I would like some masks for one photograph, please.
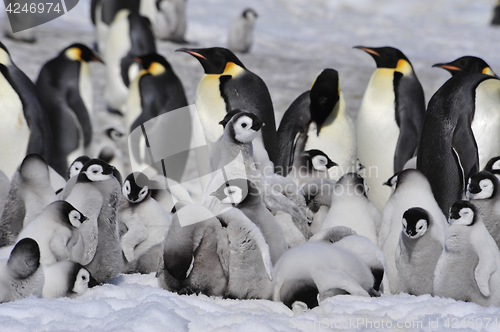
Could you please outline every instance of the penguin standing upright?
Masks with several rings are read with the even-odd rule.
[[[417,156],[417,167],[428,179],[435,197],[445,216],[446,216],[452,203],[462,198],[465,191],[465,187],[470,176],[479,170],[479,163],[478,146],[471,125],[477,109],[476,103],[481,93],[482,87],[498,89],[500,85],[497,79],[492,76],[481,74],[464,74],[454,75],[434,94],[429,102]],[[494,100],[499,97],[483,98],[484,106],[492,103],[488,108],[494,113]],[[484,146],[492,146],[500,144],[494,141]],[[488,120],[483,119],[483,124],[487,124]],[[487,129],[490,133],[490,128],[482,128],[485,132]]]
[[[491,25],[496,26],[500,25],[500,1],[497,1],[497,2],[493,10],[493,17],[491,21]]]
[[[363,50],[372,56],[376,63],[377,67],[371,78],[363,98],[357,118],[357,124],[358,160],[366,167],[365,173],[369,189],[369,197],[380,210],[382,210],[390,194],[390,190],[382,184],[394,174],[402,170],[405,163],[412,158],[418,145],[425,115],[425,102],[423,90],[410,62],[406,56],[398,49],[390,47],[371,48],[360,46],[354,47]]]
[[[10,179],[25,156],[31,153],[38,153],[46,160],[50,160],[51,154],[52,139],[49,120],[46,112],[40,103],[35,86],[31,80],[12,62],[10,54],[6,47],[0,41],[0,118],[0,149],[2,157],[0,161],[0,169]]]
[[[155,28],[156,35],[159,39],[166,40],[176,43],[183,44],[188,43],[185,39],[185,35],[187,28],[186,8],[187,0],[149,0],[149,2],[155,2],[156,8],[153,24]],[[141,14],[150,17],[150,21],[152,16],[148,15],[144,9],[143,11],[143,3],[145,4],[147,0],[141,2]]]
[[[103,62],[96,54],[86,46],[82,44],[72,44],[61,51],[59,55],[45,64],[40,71],[36,84],[37,91],[42,105],[45,109],[49,117],[53,140],[52,149],[52,157],[48,162],[61,176],[65,176],[69,165],[75,158],[86,153],[92,140],[92,125],[93,105],[92,84],[88,62],[92,61]]]
[[[236,52],[247,53],[250,49],[252,45],[253,41],[253,31],[256,19],[257,19],[258,15],[252,8],[246,8],[243,12],[239,17],[234,20],[229,28],[228,39],[227,43],[228,47],[231,51]]]
[[[236,109],[240,109],[255,114],[265,125],[262,130],[262,134],[254,142],[254,157],[256,162],[260,164],[262,170],[266,173],[275,172],[268,161],[275,164],[277,159],[276,142],[276,126],[273,106],[268,88],[261,78],[247,69],[239,59],[228,49],[217,47],[212,48],[192,49],[178,49],[195,57],[203,67],[205,73],[198,86],[196,97],[196,106],[207,141],[211,145],[223,135],[223,129],[218,123],[225,117],[226,113]]]
[[[444,69],[448,71],[452,76],[458,73],[464,72],[469,73],[480,73],[489,75],[493,76],[497,76],[493,71],[489,65],[482,59],[474,56],[463,56],[451,62],[447,63],[441,63],[435,64],[431,67],[439,67]]]

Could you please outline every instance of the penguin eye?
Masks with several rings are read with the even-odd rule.
[[[241,126],[242,128],[246,128],[247,127],[247,123],[242,123]]]
[[[107,134],[112,140],[116,141],[118,141],[123,137],[123,133],[113,128],[112,128],[107,131]]]
[[[124,196],[128,196],[129,193],[130,195],[131,190],[130,186],[130,182],[127,180],[124,185],[123,188],[123,192]]]
[[[86,276],[84,275],[82,275],[82,280],[86,281],[84,280],[86,280]]]
[[[148,188],[147,186],[145,187],[140,191],[139,195],[141,196],[145,196],[148,192]]]

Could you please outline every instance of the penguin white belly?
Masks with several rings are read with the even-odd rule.
[[[150,21],[153,26],[154,29],[155,27],[155,20],[157,11],[156,4],[156,0],[141,0],[140,2],[139,13],[143,16],[147,17]]]
[[[125,117],[126,129],[129,134],[133,122],[141,115],[142,111],[141,100],[139,86],[139,81],[140,77],[137,77],[130,86],[129,93],[126,106],[127,111]]]
[[[391,192],[390,188],[382,184],[394,174],[394,156],[399,134],[399,128],[395,120],[395,96],[393,86],[393,75],[394,71],[390,69],[377,69],[372,76],[364,96],[357,119],[357,125],[358,159],[365,167],[364,173],[369,189],[369,199],[381,210],[382,210]]]
[[[79,92],[84,104],[92,121],[93,115],[93,101],[92,82],[90,72],[90,68],[87,62],[80,62],[79,85]]]
[[[476,90],[476,105],[474,117],[471,126],[478,147],[479,161],[479,168],[483,169],[487,162],[492,158],[500,155],[500,114],[499,110],[500,100],[500,84],[495,80],[491,79],[481,82]]]
[[[218,123],[226,116],[226,105],[220,93],[219,82],[219,75],[204,75],[201,80],[198,87],[196,101],[196,106],[206,139],[211,143],[216,142],[223,134],[223,126]]]
[[[58,260],[51,250],[51,241],[58,227],[59,229],[64,227],[59,225],[59,226],[55,223],[47,220],[40,220],[40,222],[36,221],[27,225],[21,232],[18,237],[17,241],[26,238],[32,238],[38,243],[40,251],[40,262],[41,264],[49,266],[57,262]],[[71,231],[66,227],[66,235],[68,241],[71,236]]]
[[[109,28],[102,20],[102,2],[98,2],[98,3],[95,10],[95,14],[96,40],[98,48],[99,54],[103,57],[105,57],[106,45],[107,36]]]
[[[24,116],[22,103],[17,93],[3,75],[0,75],[0,115],[2,120],[0,122],[0,147],[2,155],[0,159],[0,168],[10,180],[26,154],[27,149],[30,136],[30,131],[26,120]]]

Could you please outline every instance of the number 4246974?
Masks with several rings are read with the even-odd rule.
[[[55,12],[59,13],[62,9],[60,7],[60,3],[56,3],[54,7],[54,3],[37,3],[39,4],[32,3],[28,5],[26,2],[22,8],[20,3],[9,3],[6,8],[6,12],[15,14],[26,13],[46,13]]]

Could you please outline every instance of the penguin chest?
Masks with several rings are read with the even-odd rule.
[[[30,131],[26,120],[24,116],[23,107],[22,103],[17,93],[3,75],[0,75],[0,115],[2,120],[0,122],[0,147],[2,155],[0,159],[0,169],[10,178],[14,173],[16,169],[22,161],[26,153],[30,135]]]
[[[85,62],[80,62],[79,83],[78,81],[79,92],[81,97],[89,115],[92,119],[93,113],[93,99],[92,84],[89,65]]]
[[[199,117],[207,140],[212,143],[218,140],[223,134],[223,127],[218,124],[224,117],[226,114],[226,105],[220,91],[220,86],[219,75],[204,75],[200,82],[197,90],[196,105]]]
[[[125,118],[126,118],[126,125],[127,131],[130,131],[132,125],[135,120],[139,117],[142,112],[141,97],[139,85],[140,76],[131,83],[127,103],[127,110]]]

